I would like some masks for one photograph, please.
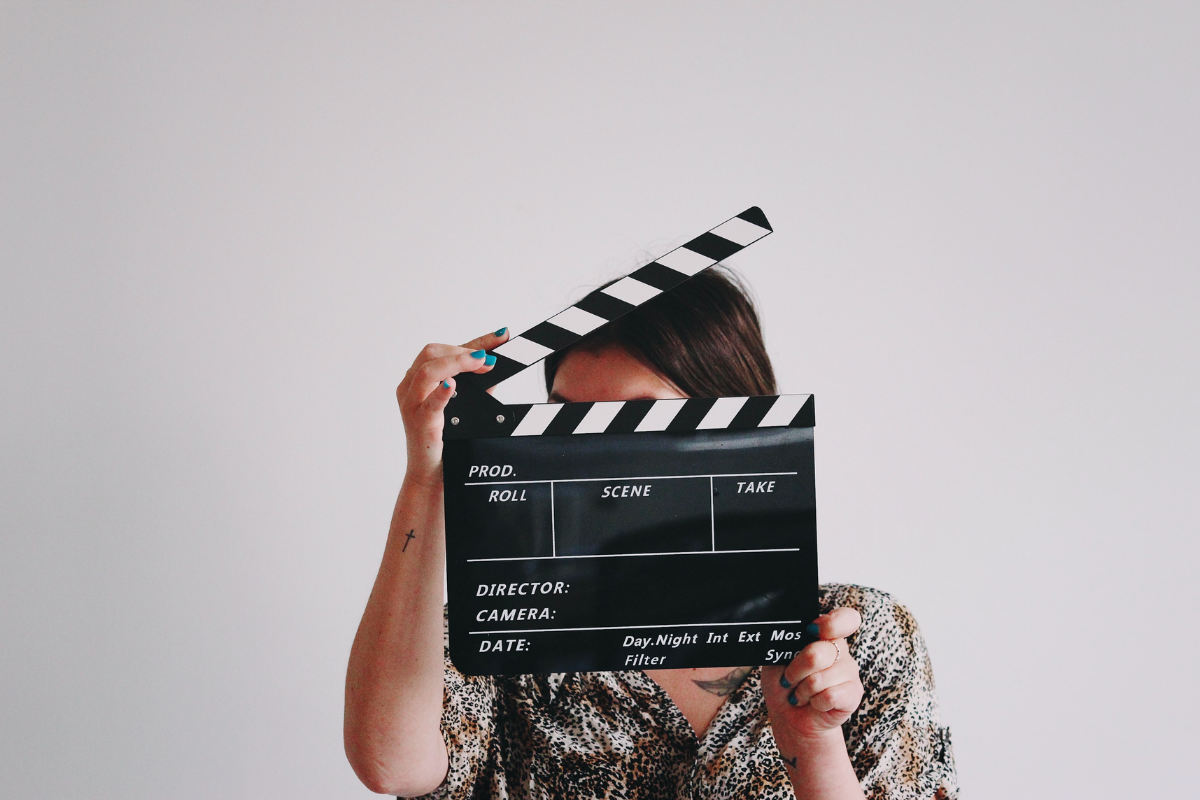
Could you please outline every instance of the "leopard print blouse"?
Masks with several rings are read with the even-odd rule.
[[[697,737],[679,709],[653,680],[640,671],[551,674],[504,677],[467,677],[456,670],[446,654],[442,729],[449,753],[449,770],[443,783],[429,798],[793,798],[793,790],[774,740],[761,688],[759,669],[755,668],[724,704],[702,737]],[[850,585],[827,585],[821,591],[822,612],[847,605],[861,611],[864,625],[847,643],[860,668],[865,693],[861,705],[843,727],[848,751],[867,798],[946,800],[959,797],[949,731],[941,724],[929,656],[912,614],[881,591]]]

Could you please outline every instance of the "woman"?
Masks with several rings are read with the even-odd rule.
[[[486,372],[496,360],[485,353],[508,340],[503,328],[460,347],[432,344],[423,349],[397,390],[407,438],[408,463],[381,567],[352,649],[346,687],[345,745],[349,760],[362,781],[375,792],[409,796],[431,793],[437,797],[658,797],[941,798],[957,797],[957,783],[948,731],[940,725],[928,653],[911,615],[882,592],[855,586],[822,586],[822,614],[810,629],[819,637],[785,667],[736,667],[467,678],[456,670],[444,650],[443,582],[444,532],[440,455],[442,414],[460,372]],[[657,297],[545,361],[546,381],[552,402],[597,401],[776,394],[775,382],[755,311],[743,286],[727,271],[716,267]]]

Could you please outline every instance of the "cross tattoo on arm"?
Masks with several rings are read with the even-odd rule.
[[[406,535],[406,541],[404,547],[402,548],[402,552],[405,552],[410,542],[413,538],[416,538],[414,532],[415,528]]]

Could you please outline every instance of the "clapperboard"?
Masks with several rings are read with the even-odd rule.
[[[460,374],[456,393],[446,408],[443,438],[450,654],[455,666],[468,675],[784,664],[806,643],[804,629],[818,614],[812,395],[505,405],[485,391],[767,235],[772,230],[762,210],[753,207],[494,349],[497,362],[489,374]]]

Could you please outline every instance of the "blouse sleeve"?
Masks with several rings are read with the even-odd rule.
[[[848,642],[849,650],[858,663],[865,692],[861,705],[844,726],[847,749],[865,794],[872,800],[958,800],[958,783],[948,728],[941,723],[932,669],[926,645],[916,623],[909,611],[883,592],[856,586],[830,586],[822,601],[823,612],[845,605],[860,610],[864,624]]]
[[[448,622],[444,607],[444,689],[441,731],[446,744],[449,763],[448,772],[442,784],[426,797],[437,800],[465,800],[475,795],[476,784],[486,780],[484,776],[493,742],[496,723],[497,683],[491,676],[467,676],[458,671],[450,659],[448,647]]]

